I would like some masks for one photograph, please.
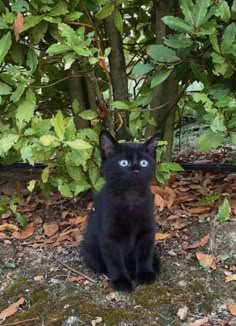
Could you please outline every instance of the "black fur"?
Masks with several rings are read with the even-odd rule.
[[[129,143],[119,144],[107,131],[102,131],[100,135],[100,148],[101,152],[103,173],[107,182],[104,187],[96,197],[93,210],[89,217],[87,228],[84,239],[81,246],[81,252],[87,265],[95,272],[107,274],[111,281],[111,285],[115,290],[122,291],[132,291],[132,284],[131,280],[136,280],[138,284],[151,283],[155,281],[157,273],[159,269],[159,262],[154,252],[154,243],[155,227],[153,215],[153,196],[149,188],[149,184],[155,175],[156,163],[156,157],[157,135],[152,136],[145,144],[135,143]],[[121,160],[128,160],[128,166],[124,167],[119,165]],[[142,167],[140,163],[142,159],[148,161],[148,166]]]

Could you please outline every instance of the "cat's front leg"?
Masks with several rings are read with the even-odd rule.
[[[153,268],[154,246],[154,238],[153,233],[145,233],[140,236],[136,247],[136,279],[138,284],[149,284],[154,282],[156,278],[156,275]]]
[[[103,241],[102,246],[102,252],[105,263],[108,271],[108,275],[111,281],[111,285],[114,290],[119,291],[125,291],[129,292],[133,290],[132,284],[127,272],[121,246],[118,242],[113,239],[107,239]]]

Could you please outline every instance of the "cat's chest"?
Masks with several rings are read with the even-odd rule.
[[[136,213],[141,210],[145,209],[145,208],[148,204],[148,198],[147,200],[146,196],[138,195],[139,194],[132,192],[128,192],[130,193],[125,193],[116,198],[115,203],[115,209],[124,213],[125,211],[129,211],[129,213],[133,212]]]

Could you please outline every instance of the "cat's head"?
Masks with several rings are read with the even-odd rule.
[[[108,184],[110,184],[113,188],[122,189],[136,187],[140,187],[142,188],[147,186],[155,175],[156,167],[156,150],[158,139],[157,133],[154,135],[144,143],[119,143],[106,131],[102,131],[99,139],[102,162],[103,172]]]

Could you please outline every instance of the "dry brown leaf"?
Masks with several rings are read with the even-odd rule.
[[[212,268],[214,270],[216,269],[216,265],[214,259],[211,255],[204,254],[200,252],[197,252],[196,255],[199,262],[204,266]]]
[[[190,324],[189,326],[201,326],[208,322],[208,318],[206,317],[202,319],[199,319]]]
[[[182,220],[177,220],[176,222],[171,224],[171,228],[174,229],[178,230],[181,229],[185,228],[187,225],[187,223],[183,222],[180,221]]]
[[[8,211],[2,214],[1,217],[2,219],[6,219],[12,215],[12,213],[9,209]]]
[[[34,219],[33,224],[35,225],[39,225],[43,223],[43,221],[41,217],[36,217],[38,218]]]
[[[21,298],[16,302],[12,304],[5,309],[0,313],[0,320],[4,320],[8,317],[16,313],[17,312],[17,308],[25,302],[25,300],[23,297]]]
[[[56,223],[45,223],[43,224],[44,234],[48,237],[50,237],[56,233],[59,229],[58,224]]]
[[[204,247],[202,246],[206,245],[209,240],[210,235],[209,234],[207,235],[200,240],[192,244],[188,244],[183,248],[184,250],[189,249],[194,249],[200,247]]]
[[[159,207],[159,211],[162,211],[164,209],[165,203],[164,199],[158,194],[156,192],[154,200],[155,206]]]
[[[179,215],[173,215],[175,214],[168,216],[167,220],[175,220],[181,218],[181,216]]]
[[[225,282],[227,283],[231,281],[236,281],[236,274],[232,274],[227,276],[226,275]]]
[[[181,191],[182,192],[186,192],[190,190],[190,188],[188,187],[179,186],[179,188],[177,185],[177,190]]]
[[[201,214],[208,212],[209,212],[210,208],[208,207],[195,207],[187,209],[187,212],[191,213],[192,215]]]
[[[109,280],[107,279],[103,279],[102,281],[102,285],[104,289],[108,288],[109,286]]]
[[[165,194],[165,190],[163,188],[156,185],[152,185],[154,186],[151,186],[151,190],[154,195],[157,194],[161,195],[162,196],[166,195]]]
[[[84,278],[83,276],[75,276],[73,277],[68,277],[66,280],[66,281],[71,282],[78,282],[85,279]]]
[[[33,235],[34,233],[34,227],[33,225],[29,225],[26,229],[21,232],[17,232],[17,231],[12,234],[12,237],[18,239],[26,239]]]
[[[236,316],[236,305],[232,304],[233,303],[228,303],[227,305],[228,309],[233,316]]]
[[[12,224],[8,224],[6,223],[2,225],[0,225],[0,232],[5,231],[9,231],[13,232],[18,230],[18,227]]]
[[[19,35],[21,31],[22,27],[24,23],[24,17],[22,13],[20,12],[18,12],[17,15],[17,17],[14,22],[14,33],[16,41],[16,43],[19,39]]]
[[[33,278],[35,281],[41,281],[45,278],[44,277],[43,275],[38,275]]]
[[[174,190],[169,187],[166,186],[164,190],[166,190],[164,191],[168,194],[167,207],[170,208],[173,204],[175,200],[176,196],[176,195],[174,191]]]
[[[169,233],[156,233],[155,236],[155,241],[159,241],[168,239],[172,237],[173,237],[173,235]]]

